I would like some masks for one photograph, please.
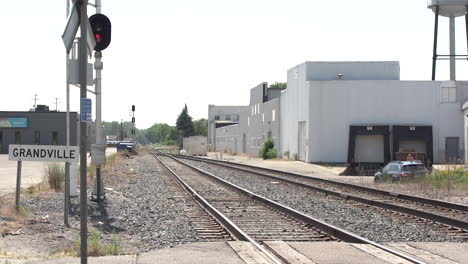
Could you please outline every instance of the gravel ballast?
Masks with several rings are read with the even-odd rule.
[[[183,161],[226,180],[234,184],[270,199],[279,202],[313,217],[324,221],[328,223],[355,233],[369,239],[380,243],[389,242],[463,242],[463,240],[452,236],[442,230],[439,226],[431,224],[419,222],[413,219],[399,217],[391,213],[371,207],[367,207],[357,203],[323,195],[323,194],[289,184],[276,182],[253,174],[231,170],[214,165],[188,160]]]

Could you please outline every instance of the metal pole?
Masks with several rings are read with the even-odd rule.
[[[455,47],[455,17],[450,17],[449,20],[450,34],[449,32],[450,38],[450,80],[455,81],[456,79],[456,70]]]
[[[438,28],[439,10],[439,6],[436,6],[435,17],[434,37],[433,52],[432,74],[432,79],[434,82],[436,75],[436,69],[437,51],[437,46],[438,32]]]
[[[81,264],[87,264],[87,213],[88,208],[87,201],[87,145],[86,147],[87,140],[87,127],[83,117],[81,116],[80,125],[80,227],[81,235],[80,233],[81,242],[80,240],[81,250]],[[87,14],[87,0],[82,0],[79,4],[80,10],[80,21],[81,37],[79,43],[80,44],[79,49],[80,87],[80,106],[82,99],[87,98],[87,65],[88,61],[87,52],[87,28],[86,19],[88,19]],[[84,114],[81,109],[81,115]]]
[[[101,139],[102,127],[102,105],[101,100],[102,96],[101,77],[101,71],[103,67],[101,60],[102,56],[102,52],[96,50],[95,55],[95,62],[94,66],[96,71],[95,90],[96,94],[96,145],[102,145],[103,143]],[[103,195],[103,185],[101,175],[101,165],[97,163],[96,168],[96,195],[97,197],[95,201],[100,202]]]
[[[65,191],[64,208],[64,226],[69,227],[69,220],[70,196],[70,165],[67,161],[65,164],[65,188],[64,193]],[[70,54],[66,53],[66,144],[68,148],[70,145],[70,108],[69,110],[70,105],[69,96],[70,98],[69,87],[69,55]],[[70,11],[70,1],[66,0],[67,6],[66,14],[66,18],[68,18]]]
[[[96,99],[96,144],[99,145],[103,144],[101,139],[102,127],[102,101],[101,103],[102,95],[102,88],[101,84],[102,84],[101,70],[103,69],[103,65],[101,60],[102,56],[102,52],[96,50],[95,55],[95,64],[94,64],[96,75],[95,85]],[[101,177],[101,165],[97,163],[96,168],[96,197],[97,195],[96,201],[100,202],[103,195],[103,183]],[[96,13],[101,13],[101,0],[95,0],[96,8]]]
[[[19,212],[20,197],[21,185],[21,178],[22,162],[20,159],[17,163],[17,176],[16,193],[16,204],[15,202],[16,211]]]

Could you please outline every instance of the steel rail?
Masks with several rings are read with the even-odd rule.
[[[319,220],[312,217],[289,207],[281,204],[274,201],[251,192],[243,188],[233,184],[210,173],[202,170],[184,162],[176,158],[171,155],[163,154],[186,166],[207,176],[215,180],[225,186],[250,197],[255,200],[259,201],[266,204],[275,209],[293,217],[303,222],[314,226],[331,235],[341,239],[344,241],[357,243],[368,244],[372,245],[380,249],[416,264],[425,264],[427,263],[387,247],[376,242],[372,241],[350,232]]]
[[[244,164],[226,161],[217,160],[213,160],[205,158],[199,158],[180,155],[175,156],[187,159],[200,160],[205,162],[218,164],[224,166],[240,170],[241,171],[253,173],[257,173],[259,172],[254,172],[240,168],[229,166],[231,165],[236,166],[240,166],[255,169],[263,170],[268,172],[279,173],[304,179],[326,183],[359,190],[375,194],[377,194],[399,198],[405,200],[422,203],[429,205],[437,206],[446,208],[451,209],[468,212],[468,206],[466,205],[438,200],[393,192],[386,191],[368,187],[347,183],[326,179],[309,176],[304,175],[296,173],[283,171],[267,168]]]
[[[310,185],[298,182],[280,177],[247,170],[220,164],[221,166],[225,166],[234,169],[240,170],[244,172],[255,174],[263,177],[267,177],[279,181],[281,181],[315,191],[323,193],[327,195],[338,197],[377,207],[411,215],[452,226],[467,230],[468,230],[468,222],[444,216],[415,209],[369,199],[334,191],[324,189]]]
[[[154,155],[158,160],[168,171],[181,186],[193,197],[210,213],[232,234],[239,240],[246,241],[251,243],[259,250],[267,256],[272,261],[277,264],[284,264],[276,256],[261,245],[243,231],[228,218],[213,206],[200,195],[186,183],[172,170],[156,155]]]

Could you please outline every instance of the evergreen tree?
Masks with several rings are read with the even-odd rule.
[[[185,106],[180,114],[177,119],[176,126],[179,137],[179,145],[182,146],[182,139],[186,137],[193,136],[195,133],[194,127],[193,125],[192,118],[188,113],[187,105],[185,103]]]

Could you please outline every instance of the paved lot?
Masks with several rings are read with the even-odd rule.
[[[0,155],[0,196],[8,193],[15,192],[16,185],[17,165],[17,161],[9,161],[7,153]],[[22,172],[21,187],[26,188],[31,185],[39,183],[42,181],[43,173],[43,169],[47,166],[45,162],[36,162],[24,161],[22,164]],[[106,155],[110,155],[116,152],[116,148],[106,148]],[[88,164],[90,164],[90,158],[88,158]]]
[[[7,153],[0,155],[0,196],[9,193],[14,192],[16,187],[17,161],[9,161]],[[44,167],[46,163],[40,162],[34,162],[26,161],[22,163],[22,172],[21,187],[26,188],[32,184],[36,184],[42,181],[42,172]]]
[[[256,250],[247,242],[211,242],[209,243],[196,243],[158,250],[142,254],[138,256],[112,256],[93,258],[89,257],[89,263],[104,264],[151,264],[155,263],[174,264],[217,264],[221,263],[230,264],[267,264],[272,263],[261,253]],[[410,264],[410,262],[372,246],[363,244],[352,244],[341,242],[292,242],[270,241],[266,245],[278,253],[290,263],[311,264],[317,263],[328,264],[344,263],[353,264]],[[466,243],[457,244],[449,243],[402,243],[391,245],[392,249],[396,249],[410,257],[416,258],[426,263],[433,263],[462,264],[467,263],[468,255],[468,248]],[[15,264],[80,264],[80,258],[23,259],[12,258],[8,259],[0,257],[0,264],[10,263]]]

